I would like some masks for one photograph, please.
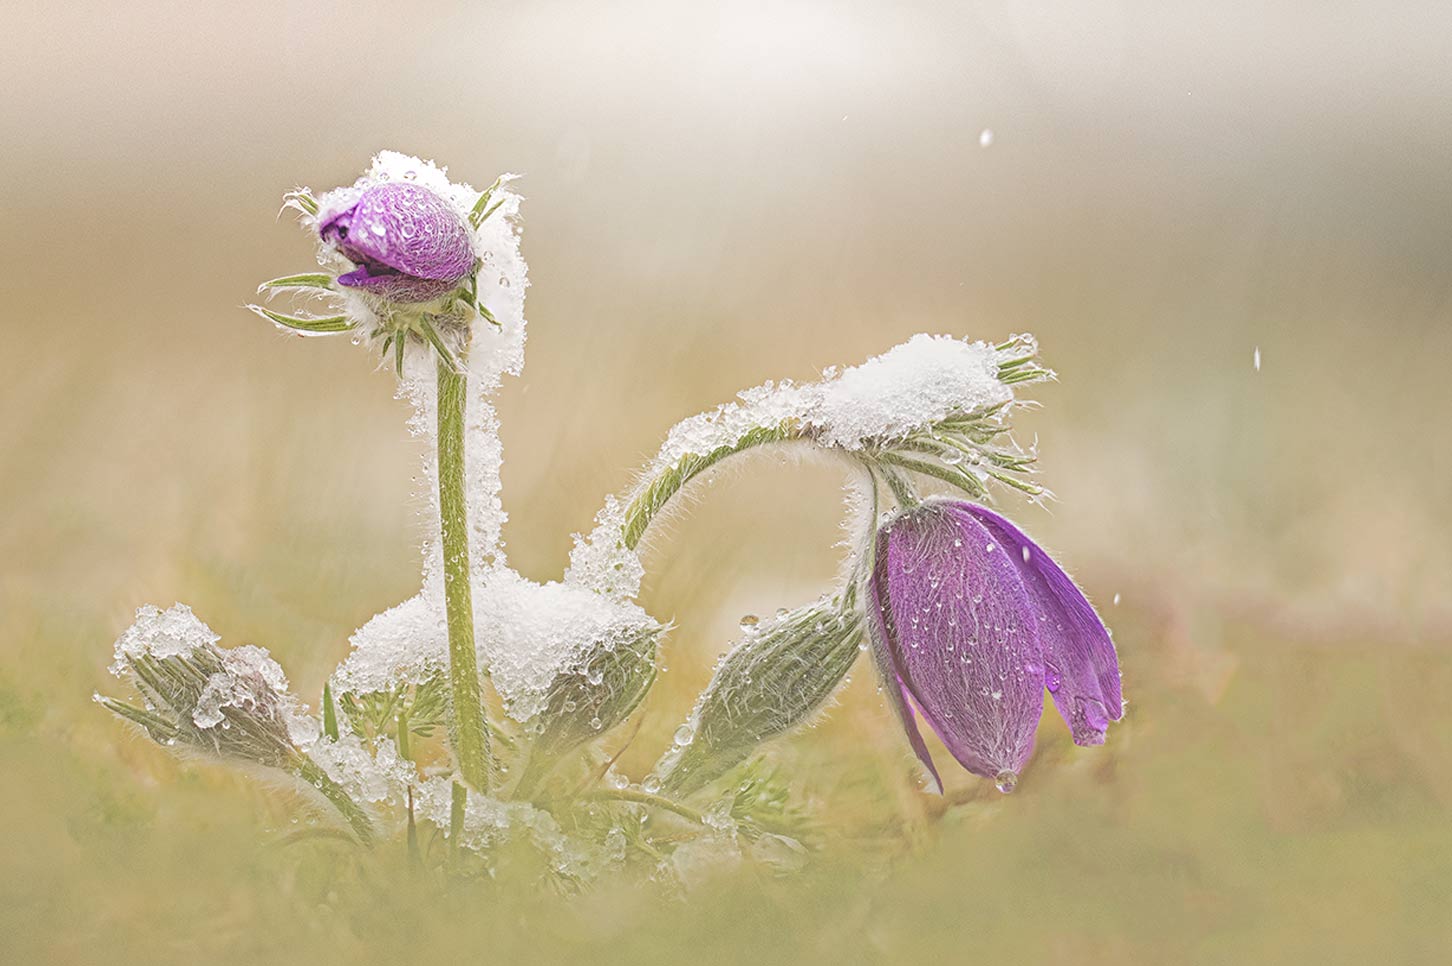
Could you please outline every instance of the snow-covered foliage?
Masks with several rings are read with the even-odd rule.
[[[787,733],[821,710],[855,660],[862,640],[874,527],[887,494],[906,507],[925,480],[986,498],[990,480],[1040,495],[1026,478],[1033,460],[1008,435],[1016,385],[1053,377],[1036,362],[1037,344],[1025,334],[995,345],[943,335],[918,335],[866,362],[807,383],[768,382],[675,426],[630,493],[607,497],[590,534],[578,535],[563,579],[536,583],[509,568],[503,542],[502,449],[493,395],[524,364],[526,270],[518,225],[520,201],[506,174],[482,192],[449,178],[445,169],[409,155],[382,151],[356,183],[317,195],[298,188],[287,201],[319,237],[319,272],[282,277],[262,287],[332,300],[336,316],[291,316],[253,306],[280,327],[309,334],[345,332],[382,349],[414,411],[408,428],[425,446],[416,504],[424,508],[419,593],[377,614],[350,636],[351,651],[331,677],[316,719],[291,696],[282,670],[261,647],[218,648],[219,637],[181,604],[165,611],[147,606],[116,643],[113,673],[135,683],[145,707],[98,699],[161,741],[286,770],[323,794],[365,844],[383,827],[431,824],[456,845],[484,854],[511,839],[530,841],[557,875],[584,882],[635,854],[651,855],[661,871],[688,885],[708,866],[747,857],[775,870],[800,868],[807,850],[790,835],[786,783],[752,774],[701,811],[684,801],[748,760],[761,743]],[[653,773],[634,786],[601,757],[595,742],[631,716],[654,682],[664,626],[635,603],[645,569],[639,551],[649,524],[696,475],[747,448],[788,443],[835,455],[849,467],[862,529],[839,588],[742,634]],[[440,745],[458,740],[461,715],[486,715],[488,767],[473,773]],[[460,669],[472,654],[497,700],[460,702]],[[652,845],[641,821],[648,810],[695,830],[694,842],[675,835]],[[459,499],[439,497],[462,474],[468,547],[444,523]],[[460,378],[465,384],[462,432],[457,421]],[[441,388],[445,414],[454,422],[441,439]],[[431,238],[419,255],[417,233]]]

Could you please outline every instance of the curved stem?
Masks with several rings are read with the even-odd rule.
[[[759,445],[807,438],[793,417],[773,426],[765,426],[753,428],[731,443],[720,446],[704,455],[686,454],[668,469],[654,479],[633,499],[626,512],[623,534],[625,547],[635,550],[653,519],[682,488],[694,477],[731,456]]]
[[[488,735],[485,724],[475,645],[465,489],[465,411],[467,396],[467,376],[441,356],[437,364],[438,412],[437,467],[445,597],[449,648],[449,669],[453,748],[463,780],[480,792],[488,792],[490,779]]]

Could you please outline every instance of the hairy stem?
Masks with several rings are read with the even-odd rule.
[[[440,356],[437,369],[438,422],[437,463],[441,534],[449,649],[449,671],[453,726],[451,732],[454,752],[463,780],[479,791],[488,793],[490,780],[488,735],[486,730],[475,646],[465,490],[465,412],[467,396],[467,376]]]
[[[337,810],[348,823],[361,843],[366,846],[371,846],[375,834],[371,822],[366,813],[347,793],[339,784],[327,776],[320,766],[304,755],[300,755],[295,767],[296,774],[304,781],[319,791]]]
[[[631,503],[626,512],[623,536],[626,547],[635,550],[653,519],[691,479],[729,457],[759,445],[807,438],[793,418],[776,425],[753,428],[731,443],[723,445],[703,455],[687,454],[649,483]]]

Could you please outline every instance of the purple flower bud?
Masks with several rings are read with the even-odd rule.
[[[879,530],[870,590],[873,644],[887,690],[916,754],[942,786],[910,709],[915,705],[954,756],[969,772],[996,780],[1001,791],[1010,791],[1031,752],[1047,686],[1078,745],[1102,744],[1108,723],[1123,716],[1117,656],[1107,631],[1080,590],[1051,558],[1008,521],[981,507],[960,501],[932,500],[898,516]]]
[[[319,235],[358,267],[338,277],[337,283],[398,302],[428,302],[454,289],[473,271],[474,257],[469,230],[461,214],[445,199],[417,184],[389,181],[365,188],[349,208],[324,214],[319,223]]]

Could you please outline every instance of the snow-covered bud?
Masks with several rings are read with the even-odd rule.
[[[357,267],[337,277],[338,284],[397,302],[429,302],[454,289],[472,272],[475,258],[468,226],[454,205],[427,188],[411,182],[382,182],[368,187],[341,209],[320,212],[318,236]]]
[[[159,743],[196,750],[225,759],[245,761],[280,768],[293,768],[300,757],[288,725],[298,717],[281,669],[263,649],[249,645],[227,649],[216,647],[217,636],[184,605],[178,604],[164,612],[150,606],[139,609],[136,623],[116,642],[116,659],[110,670],[119,678],[131,680],[146,701],[144,710],[99,695],[97,700],[110,710],[141,725]]]
[[[391,151],[382,151],[356,182],[316,195],[304,187],[288,193],[286,206],[299,211],[303,224],[319,239],[319,270],[281,276],[263,283],[258,290],[270,297],[286,292],[330,300],[333,315],[289,314],[260,304],[248,308],[286,331],[307,335],[351,334],[355,343],[373,345],[401,376],[410,347],[436,353],[452,370],[462,369],[480,319],[499,330],[512,329],[511,338],[496,350],[522,338],[520,283],[524,282],[516,232],[509,222],[518,212],[519,196],[506,188],[511,175],[503,175],[482,192],[449,178],[446,170],[428,161]],[[492,268],[480,278],[484,264]]]
[[[219,638],[182,603],[163,611],[151,605],[138,609],[136,621],[115,644],[115,660],[110,669],[114,676],[132,682],[143,697],[145,708],[139,708],[113,698],[96,695],[96,701],[114,713],[141,726],[156,742],[178,750],[190,750],[223,759],[278,768],[301,779],[334,806],[363,844],[373,841],[372,819],[298,745],[316,738],[316,722],[306,717],[291,694],[281,667],[261,648],[249,645],[223,649],[215,646]]]
[[[630,637],[602,640],[594,644],[583,662],[557,676],[548,689],[545,708],[539,716],[541,729],[531,744],[529,763],[520,781],[519,794],[527,794],[562,755],[585,742],[603,735],[626,719],[649,691],[656,677],[655,659],[658,639],[663,628],[652,626]]]
[[[834,601],[824,600],[791,611],[755,628],[725,656],[688,720],[675,735],[675,746],[657,766],[656,773],[664,790],[678,795],[693,792],[747,758],[758,745],[803,723],[829,699],[858,655],[862,624],[858,613],[843,612]]]

